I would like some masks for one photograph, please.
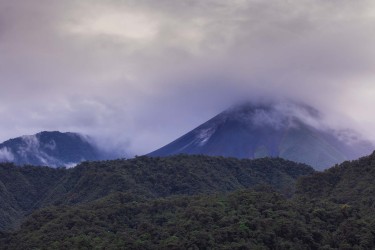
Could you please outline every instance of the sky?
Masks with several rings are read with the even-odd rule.
[[[244,100],[292,100],[306,103],[321,111],[326,123],[335,128],[352,128],[375,142],[375,28],[375,1],[365,0],[157,0],[0,0],[0,137],[0,141],[48,130],[79,132],[93,137],[102,145],[132,154],[145,154],[166,144],[199,125],[235,103]]]

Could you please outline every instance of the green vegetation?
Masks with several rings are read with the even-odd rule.
[[[234,191],[240,189],[265,185],[269,185],[284,194],[291,195],[294,191],[294,183],[299,176],[314,173],[311,167],[279,159],[241,160],[230,158],[199,156],[181,156],[161,158],[138,157],[134,159],[99,162],[86,162],[72,169],[53,169],[45,167],[17,167],[11,164],[0,164],[0,206],[1,210],[0,217],[0,231],[4,231],[17,228],[25,216],[37,209],[51,205],[74,205],[94,201],[116,192],[128,192],[139,198],[150,198],[166,197],[172,195],[188,195]]]
[[[2,163],[4,164],[0,164],[0,231],[11,228],[17,227],[25,215],[43,206],[40,202],[53,187],[55,184],[65,173],[64,169],[53,169],[46,167],[34,167],[28,166],[22,167],[17,167],[12,164]]]
[[[359,217],[357,211],[347,207],[328,202],[316,203],[300,203],[269,190],[256,191],[242,190],[233,193],[191,196],[177,196],[141,201],[127,193],[116,193],[98,201],[76,206],[56,206],[37,211],[29,217],[18,232],[8,235],[1,243],[4,249],[26,249],[30,248],[51,249],[237,249],[374,249],[375,219]]]
[[[310,199],[321,199],[323,198],[339,204],[347,204],[375,209],[375,153],[367,157],[360,158],[359,160],[350,162],[345,162],[339,166],[337,165],[329,169],[322,173],[316,173],[310,176],[302,178],[298,183],[298,193]]]
[[[300,249],[315,243],[310,237],[305,224],[291,224],[300,220],[300,215],[293,210],[289,202],[282,196],[270,191],[257,192],[253,191],[237,191],[228,195],[214,195],[182,196],[139,202],[123,202],[129,199],[129,195],[120,193],[92,203],[74,207],[53,207],[34,213],[23,225],[18,233],[10,237],[9,242],[3,242],[10,249],[26,249],[30,246],[50,246],[55,249],[72,249],[76,248],[97,249],[205,249],[216,249],[220,248],[233,249],[247,249],[253,247],[270,247],[275,249],[284,246],[288,246]]]
[[[131,160],[85,163],[74,169],[64,170],[55,170],[47,175],[59,181],[39,200],[40,208],[25,218],[21,226],[12,232],[0,234],[0,249],[375,249],[374,193],[375,183],[375,154],[352,162],[347,162],[321,173],[314,172],[308,167],[279,159],[240,160],[216,157],[194,156],[180,156],[164,158],[139,157]],[[298,179],[296,194],[292,197],[295,181],[299,176],[305,176]],[[22,171],[14,167],[7,166],[14,171]]]

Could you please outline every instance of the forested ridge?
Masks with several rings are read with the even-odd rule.
[[[374,202],[375,154],[355,161],[347,162],[323,172],[316,172],[304,165],[278,159],[241,160],[229,158],[185,155],[163,158],[138,157],[134,159],[102,162],[86,162],[74,169],[46,170],[46,174],[55,182],[48,192],[36,199],[37,209],[19,220],[22,226],[13,225],[13,231],[5,230],[0,235],[0,249],[373,249],[375,245],[375,218],[373,218]],[[30,173],[14,166],[2,165],[0,171],[16,171],[21,184]],[[13,201],[18,199],[6,196],[7,186],[1,176],[1,195]],[[27,167],[28,171],[42,171],[36,167]]]
[[[226,192],[263,185],[270,185],[282,193],[290,196],[294,191],[294,185],[297,178],[302,175],[306,175],[314,172],[311,168],[305,165],[279,159],[240,160],[233,158],[198,156],[179,156],[161,158],[137,157],[133,159],[96,162],[85,162],[72,169],[54,169],[46,167],[35,167],[31,166],[17,167],[11,164],[0,164],[0,196],[1,200],[0,229],[4,231],[17,228],[25,216],[37,209],[51,205],[74,205],[89,202],[102,198],[115,192],[127,192],[137,197],[149,199],[174,195],[189,195],[209,193]]]

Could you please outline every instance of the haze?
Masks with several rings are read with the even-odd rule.
[[[32,134],[45,130],[54,130],[79,132],[93,136],[101,145],[126,151],[130,155],[147,153],[166,144],[237,102],[244,100],[283,100],[290,99],[310,105],[321,111],[325,123],[337,128],[354,128],[368,139],[375,141],[375,119],[373,114],[375,105],[375,1],[355,0],[269,0],[265,1],[255,0],[206,0],[115,1],[75,0],[54,1],[32,0],[0,0],[0,116],[0,141],[26,134]]]

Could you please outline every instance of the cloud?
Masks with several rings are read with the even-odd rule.
[[[126,40],[134,40],[141,43],[152,39],[156,36],[157,28],[157,24],[153,18],[141,12],[135,13],[130,9],[126,8],[124,9],[120,9],[106,5],[99,6],[86,6],[90,10],[84,15],[79,14],[79,17],[73,22],[68,23],[65,27],[66,31],[75,35],[82,36],[90,36],[95,37],[100,36],[115,37]]]
[[[357,1],[347,0],[339,1],[307,0],[271,1],[247,0],[213,0],[203,1],[193,0],[173,1],[169,0],[109,1],[90,0],[42,1],[0,0],[0,114],[3,118],[0,127],[0,139],[5,140],[11,137],[47,130],[76,131],[91,135],[110,148],[124,148],[134,154],[143,154],[160,147],[212,117],[238,100],[270,99],[274,100],[291,99],[309,104],[320,110],[326,122],[335,127],[353,127],[371,139],[375,139],[375,134],[372,129],[375,123],[369,108],[375,105],[374,93],[375,39],[375,3],[369,0]]]
[[[4,147],[0,149],[0,162],[12,162],[14,160],[14,156],[12,152],[6,147]]]

